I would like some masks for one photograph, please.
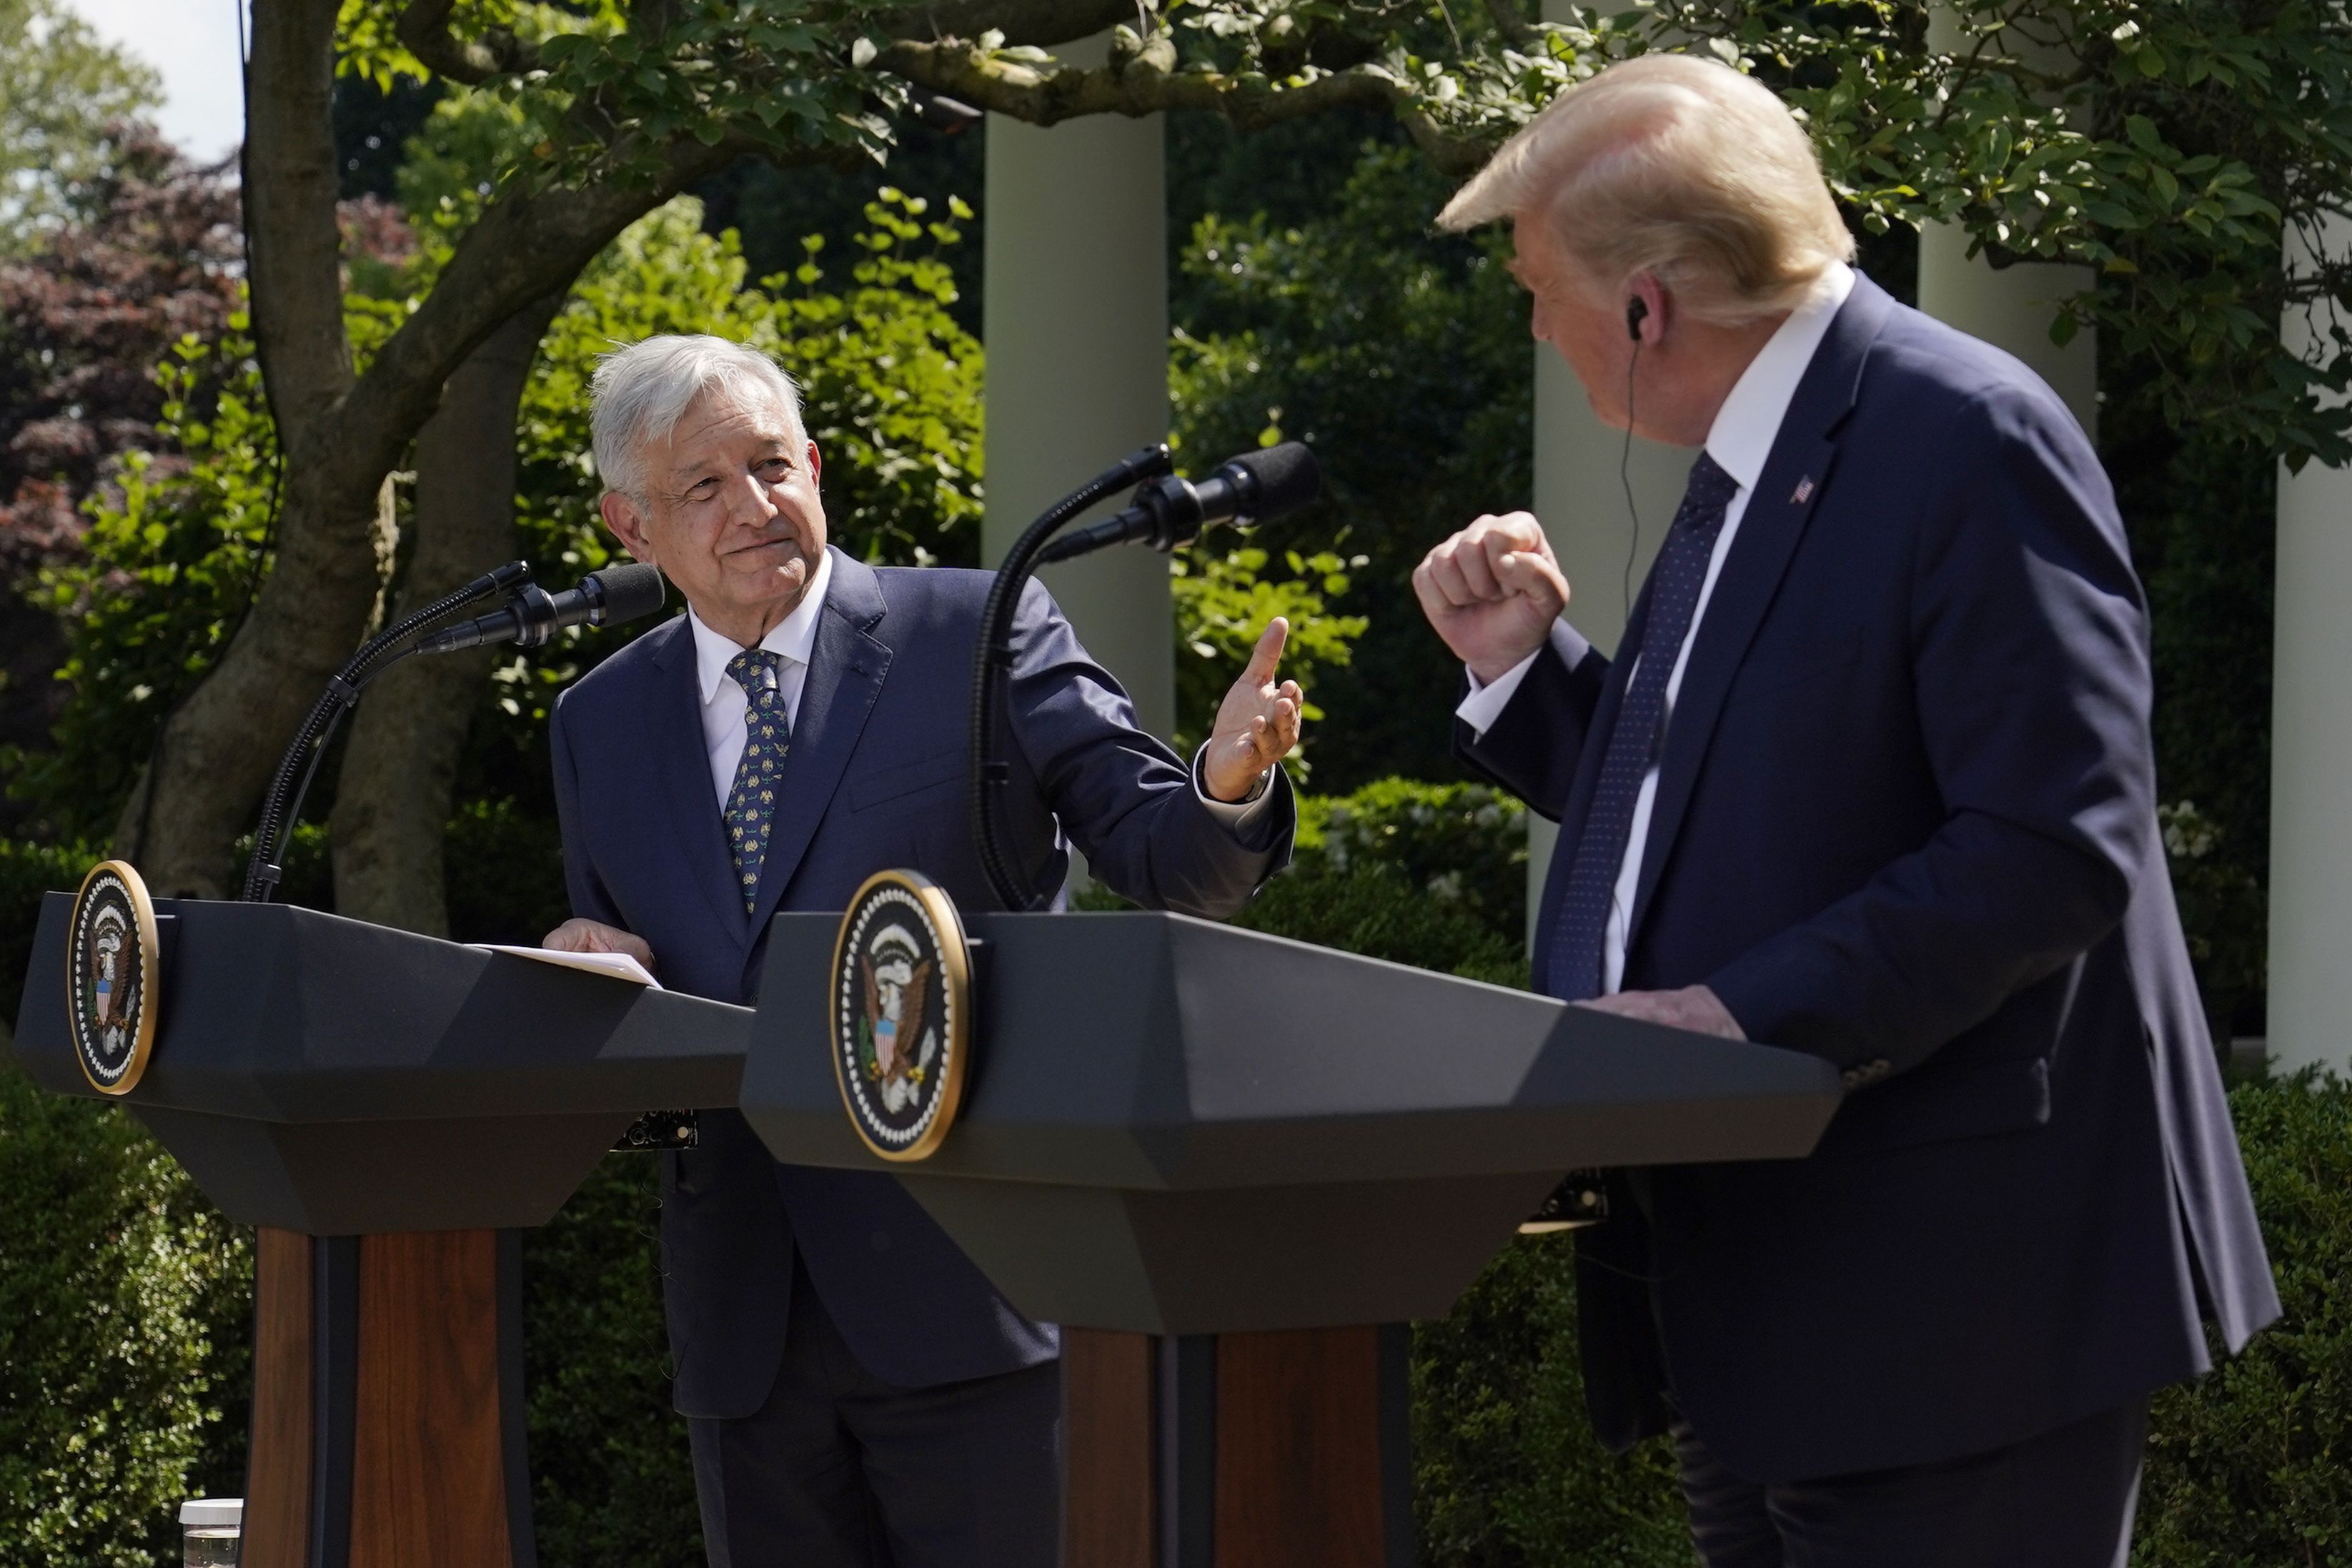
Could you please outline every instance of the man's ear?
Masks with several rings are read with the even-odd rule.
[[[601,514],[609,530],[636,561],[648,564],[658,565],[652,544],[645,528],[645,518],[629,497],[620,491],[607,491],[601,499],[599,505]]]
[[[818,447],[813,440],[806,440],[805,445],[806,460],[813,482],[821,480],[822,461]]]
[[[1643,344],[1659,346],[1672,325],[1671,295],[1654,273],[1644,268],[1628,281],[1626,305],[1628,328]]]

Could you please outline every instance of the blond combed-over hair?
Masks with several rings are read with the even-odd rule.
[[[1440,226],[1458,231],[1507,216],[1521,225],[1542,222],[1595,298],[1608,298],[1643,270],[1654,273],[1696,319],[1730,326],[1783,313],[1802,302],[1829,267],[1855,254],[1809,139],[1788,108],[1766,87],[1727,67],[1686,55],[1653,54],[1618,63],[1564,92],[1508,141],[1439,215]]]

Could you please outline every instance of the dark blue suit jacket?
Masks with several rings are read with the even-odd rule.
[[[1953,1458],[2028,1437],[2206,1369],[2200,1308],[2234,1349],[2279,1310],[2178,920],[2155,814],[2147,612],[2108,483],[2086,438],[2055,395],[2017,361],[1892,301],[1864,279],[1835,318],[1796,393],[1696,632],[1670,726],[1629,930],[1626,989],[1710,985],[1753,1039],[1818,1053],[1843,1068],[1853,1091],[1811,1159],[1646,1172],[1580,1252],[1585,1366],[1597,1428],[1618,1446],[1660,1427],[1669,1394],[1726,1465],[1759,1482],[1808,1479]],[[1471,763],[1563,825],[1536,941],[1539,974],[1628,666],[1582,647],[1572,663],[1547,652],[1484,737],[1458,736]],[[1647,595],[1625,634],[1638,647]]]
[[[653,947],[663,985],[730,1003],[756,1003],[768,919],[779,910],[840,910],[868,874],[893,867],[923,871],[968,910],[997,908],[967,829],[968,714],[974,647],[988,573],[869,568],[836,552],[752,915],[738,897],[701,729],[694,642],[684,616],[637,639],[560,699],[550,729],[571,900],[575,912],[635,932]],[[1017,1314],[893,1177],[777,1164],[736,1111],[704,1113],[700,1148],[666,1158],[662,1236],[677,1407],[689,1416],[746,1416],[762,1405],[781,1361],[795,1249],[845,1338],[871,1373],[898,1386],[926,1386],[1029,1366],[1057,1354],[1056,1331]],[[1095,877],[1140,904],[1212,917],[1230,915],[1287,858],[1296,806],[1280,774],[1250,847],[1201,806],[1185,765],[1138,726],[1127,696],[1083,648],[1041,584],[1030,584],[1015,623],[1009,816],[1036,886],[1059,885],[1074,842]]]

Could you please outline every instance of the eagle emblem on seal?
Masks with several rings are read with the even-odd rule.
[[[912,936],[896,924],[883,928],[859,959],[865,1005],[859,1054],[861,1069],[877,1090],[887,1112],[899,1114],[919,1097],[940,1048],[936,1033],[924,1030],[926,1004],[934,961],[916,956]]]

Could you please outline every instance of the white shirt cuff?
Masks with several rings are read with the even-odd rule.
[[[1258,814],[1270,795],[1269,786],[1274,770],[1270,768],[1261,773],[1249,795],[1239,802],[1227,802],[1210,795],[1205,787],[1204,762],[1207,746],[1205,741],[1195,752],[1191,770],[1192,785],[1201,803],[1213,816],[1230,830],[1237,831],[1247,826]]]
[[[1455,716],[1479,738],[1494,725],[1536,661],[1548,648],[1570,663],[1570,634],[1564,622],[1554,621],[1545,646],[1538,648],[1489,684],[1484,684],[1465,666],[1471,691],[1458,706]]]

